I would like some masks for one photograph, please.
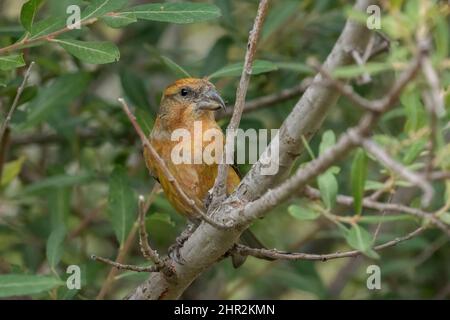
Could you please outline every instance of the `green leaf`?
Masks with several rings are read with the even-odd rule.
[[[70,187],[52,187],[48,192],[48,210],[50,214],[50,224],[52,229],[54,229],[61,225],[66,225],[69,215],[70,211],[71,191]]]
[[[358,149],[355,155],[352,163],[351,172],[351,186],[352,194],[354,198],[354,206],[356,214],[361,214],[362,210],[362,203],[364,192],[365,183],[367,175],[367,157],[363,149]]]
[[[76,40],[60,39],[53,39],[52,42],[56,42],[67,51],[74,56],[79,59],[87,63],[96,64],[102,64],[111,63],[119,60],[120,56],[119,49],[113,43],[109,42],[88,42]]]
[[[445,223],[449,225],[450,225],[450,213],[448,212],[444,212],[439,218]]]
[[[21,9],[20,16],[20,20],[23,27],[29,32],[31,32],[35,17],[38,9],[42,1],[43,0],[29,0],[28,2],[24,3]]]
[[[108,14],[102,17],[101,20],[107,25],[112,28],[121,28],[133,23],[137,21],[137,19],[135,13],[127,13],[117,12],[119,13],[114,13]]]
[[[175,226],[175,222],[171,219],[171,217],[168,213],[164,213],[156,212],[148,216],[148,217],[145,222],[149,222],[151,224],[155,221],[163,222],[173,227]]]
[[[365,188],[364,186],[365,191],[374,190],[379,190],[385,188],[385,187],[384,183],[378,181],[368,180],[365,183]]]
[[[389,63],[370,62],[363,65],[351,65],[339,67],[333,70],[332,76],[336,78],[353,78],[361,75],[367,73],[373,75],[392,69],[392,65]]]
[[[293,62],[275,62],[275,64],[279,69],[283,69],[297,72],[303,74],[314,74],[314,70],[306,64]]]
[[[412,132],[416,131],[421,128],[426,124],[426,116],[425,109],[421,101],[420,90],[415,90],[411,89],[403,92],[400,97],[400,101],[404,109],[406,116],[407,121],[406,121],[404,130],[408,132]]]
[[[319,155],[321,155],[329,148],[335,145],[336,143],[336,138],[334,133],[332,130],[328,130],[323,133],[321,142],[319,148]]]
[[[11,55],[5,56],[0,56],[0,70],[2,71],[6,71],[21,67],[25,65],[25,62],[22,54],[15,54]]]
[[[153,127],[154,121],[154,119],[150,112],[147,110],[139,108],[137,108],[135,112],[136,114],[136,119],[139,125],[147,136],[151,133]]]
[[[6,163],[4,166],[1,178],[0,186],[5,186],[9,184],[20,172],[23,164],[25,160],[25,156],[21,156],[19,159]]]
[[[119,74],[122,87],[127,97],[136,108],[147,110],[151,110],[151,107],[148,101],[148,94],[146,89],[144,85],[144,80],[135,73],[124,67]]]
[[[202,75],[207,75],[222,67],[227,64],[228,51],[229,47],[233,44],[233,40],[230,36],[224,35],[217,40],[213,46],[209,51],[207,57],[203,60]]]
[[[372,258],[377,258],[378,254],[372,249],[373,238],[371,234],[367,230],[360,226],[355,223],[348,232],[346,236],[346,240],[349,245],[353,248],[357,250],[362,252],[368,256]]]
[[[179,78],[190,78],[191,76],[188,72],[169,58],[165,56],[161,56],[161,58],[165,65]]]
[[[46,120],[56,108],[62,108],[72,101],[82,93],[84,92],[89,80],[89,76],[84,73],[73,73],[64,75],[51,82],[47,87],[40,89],[38,95],[28,106],[28,112],[26,121],[19,126],[19,129],[25,129],[30,128]]]
[[[297,9],[300,3],[296,0],[290,0],[281,2],[277,5],[271,10],[270,10],[268,15],[263,26],[262,33],[262,39],[263,41],[280,28],[284,24],[288,22],[289,16],[296,15],[300,12]]]
[[[50,290],[58,286],[63,285],[62,281],[56,278],[47,276],[35,275],[13,274],[8,274],[6,275],[0,275],[0,297],[11,297],[15,296],[28,295],[38,293]]]
[[[317,180],[322,199],[327,209],[333,208],[335,204],[338,190],[338,184],[336,179],[334,175],[331,171],[327,170],[326,172],[318,176]]]
[[[367,224],[374,223],[387,222],[402,221],[415,219],[416,218],[408,214],[399,214],[397,215],[384,215],[386,216],[378,215],[361,216],[358,221],[362,223],[369,223]]]
[[[449,51],[449,36],[448,23],[444,17],[445,16],[437,15],[434,18],[436,25],[434,33],[433,31],[433,36],[435,40],[436,46],[436,50],[437,61],[443,60],[448,57]]]
[[[123,245],[130,230],[135,220],[136,212],[136,201],[133,191],[129,185],[127,179],[125,169],[121,167],[116,167],[111,174],[109,186],[108,207],[108,213],[117,238],[120,244]]]
[[[29,40],[31,40],[48,35],[51,33],[55,32],[55,31],[63,29],[66,25],[66,19],[61,17],[51,17],[44,19],[35,23],[32,27],[32,30],[30,35]]]
[[[66,229],[64,225],[59,225],[52,231],[47,240],[46,249],[46,253],[47,259],[50,269],[54,270],[60,261],[63,251],[63,244],[66,234]]]
[[[238,63],[232,64],[224,67],[218,70],[209,76],[210,79],[221,77],[229,77],[240,76],[242,73],[244,62],[240,62]],[[277,66],[270,61],[260,60],[255,60],[252,67],[252,75],[255,75],[272,71],[277,70]]]
[[[209,20],[217,18],[221,16],[219,8],[214,5],[203,3],[197,3],[184,2],[180,3],[160,3],[146,4],[133,7],[122,11],[128,13],[133,11],[138,19],[157,21],[175,23],[183,24],[187,23],[191,23]]]
[[[420,154],[424,149],[427,143],[427,139],[419,139],[412,144],[408,147],[405,153],[402,161],[405,165],[409,165],[413,163],[413,162]]]
[[[320,213],[306,206],[296,205],[289,205],[288,210],[289,214],[295,218],[301,220],[313,220],[317,219],[320,215]]]
[[[81,21],[85,21],[89,19],[96,18],[103,16],[108,13],[121,9],[127,4],[128,4],[128,0],[92,0],[89,6],[82,12],[81,17]]]
[[[80,184],[85,183],[92,179],[92,175],[85,173],[74,175],[64,175],[66,174],[52,176],[42,180],[34,183],[28,186],[23,190],[23,194],[29,194],[37,192],[47,191],[49,188],[53,188],[57,187],[60,188]]]

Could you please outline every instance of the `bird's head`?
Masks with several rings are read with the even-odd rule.
[[[184,78],[176,81],[165,89],[162,97],[160,113],[167,115],[180,116],[183,114],[190,114],[198,116],[211,113],[216,110],[225,109],[225,103],[218,93],[214,85],[206,79],[188,78]]]

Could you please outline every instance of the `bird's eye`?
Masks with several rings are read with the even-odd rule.
[[[189,90],[185,88],[182,88],[180,92],[181,96],[187,96],[189,92]]]

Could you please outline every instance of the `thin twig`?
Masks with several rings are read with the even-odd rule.
[[[128,235],[124,245],[120,248],[115,262],[122,265],[135,240],[139,225],[137,220],[133,225],[133,226]],[[109,291],[119,270],[120,269],[115,268],[111,268],[96,298],[98,300],[102,300],[106,295]],[[152,189],[147,199],[145,212],[149,210],[148,209],[154,201],[157,193],[159,189],[159,185],[155,184]]]
[[[167,276],[171,277],[175,275],[175,271],[171,265],[162,259],[160,257],[156,250],[153,250],[150,246],[148,240],[148,235],[146,229],[145,219],[145,215],[147,211],[145,199],[141,194],[139,197],[139,243],[142,254],[147,260],[152,261],[157,268]]]
[[[44,35],[34,38],[29,39],[29,36],[26,36],[20,41],[3,48],[0,48],[0,54],[17,50],[27,47],[42,41],[50,41],[54,38],[64,33],[74,31],[67,26],[65,27],[55,31],[49,34]],[[88,20],[81,21],[80,26],[86,26],[95,23],[99,18],[86,19]]]
[[[252,66],[256,50],[259,37],[268,8],[269,0],[261,0],[259,4],[253,27],[250,32],[247,47],[244,64],[238,88],[236,94],[236,99],[232,117],[226,131],[233,133],[238,128],[244,108],[245,100],[252,71]],[[234,151],[231,147],[231,143],[234,138],[234,134],[231,134],[226,136],[226,141],[223,154],[222,155],[222,160],[218,167],[218,173],[213,187],[212,196],[212,200],[210,206],[211,209],[215,209],[220,202],[226,197],[226,190],[228,171],[227,159],[231,159]]]
[[[397,212],[401,212],[415,216],[429,221],[434,225],[440,229],[450,237],[450,227],[437,218],[433,213],[427,212],[420,209],[409,207],[401,204],[393,203],[386,203],[374,201],[369,198],[364,198],[362,203],[363,207],[380,211],[385,211],[386,213]],[[320,199],[320,191],[314,188],[308,186],[304,188],[303,192],[307,197],[315,199]],[[354,202],[354,198],[349,196],[342,195],[338,195],[336,199],[337,203],[348,206],[352,206]]]
[[[422,201],[422,205],[426,207],[430,204],[434,194],[434,190],[430,183],[422,176],[410,170],[406,167],[392,158],[385,150],[376,144],[373,140],[365,138],[361,138],[360,141],[361,146],[369,153],[391,170],[415,185],[422,189],[423,193]]]
[[[291,88],[285,89],[275,93],[260,97],[256,98],[245,103],[243,113],[251,112],[265,108],[274,105],[278,104],[291,99],[297,97],[303,93],[309,85],[312,79],[307,78],[298,85]],[[228,106],[226,110],[217,113],[215,118],[220,119],[230,116],[234,113],[234,109],[232,106]]]
[[[33,60],[28,67],[25,74],[22,82],[20,86],[18,87],[17,92],[12,104],[6,117],[0,128],[0,141],[4,140],[3,139],[4,134],[7,128],[18,105],[19,100],[24,90],[28,80],[31,73],[31,70],[34,64]]]
[[[174,188],[184,201],[189,204],[202,219],[206,222],[214,227],[222,230],[226,230],[233,227],[221,224],[215,221],[211,218],[200,208],[196,204],[192,199],[187,196],[178,182],[167,167],[163,160],[156,151],[142,130],[137,122],[135,116],[131,112],[126,101],[122,98],[117,99],[122,105],[124,111],[128,117],[133,126],[135,130],[138,134],[144,147],[149,151],[153,161],[155,161]]]
[[[322,67],[316,59],[312,58],[313,59],[309,59],[308,64],[312,67],[318,72],[325,78],[325,84],[329,84],[332,86],[344,96],[357,106],[367,111],[371,111],[378,112],[379,110],[375,108],[371,101],[361,96],[354,91],[352,86],[342,82],[332,76],[326,69]],[[320,81],[319,83],[314,83],[320,85]]]
[[[124,270],[128,270],[138,272],[158,272],[159,270],[155,265],[143,267],[134,265],[132,265],[124,264],[113,261],[109,259],[93,255],[90,257],[95,261],[99,261],[109,265],[117,269]]]
[[[260,249],[252,248],[239,244],[233,249],[242,255],[250,255],[260,259],[279,260],[302,260],[325,261],[341,258],[354,257],[364,254],[360,251],[356,250],[343,252],[339,252],[327,254],[294,253],[285,252],[274,249],[271,250],[267,249]],[[401,242],[408,240],[420,234],[426,229],[422,226],[402,237],[399,237],[377,246],[373,247],[373,250],[377,251],[394,246]]]

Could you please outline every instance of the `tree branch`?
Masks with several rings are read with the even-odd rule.
[[[233,134],[227,135],[222,160],[218,167],[218,173],[212,191],[212,200],[208,210],[216,208],[219,203],[226,197],[226,192],[228,169],[227,159],[233,159],[232,155],[234,151],[231,146],[232,140],[234,140],[234,131],[238,128],[244,108],[246,95],[252,71],[252,66],[260,33],[268,10],[269,0],[260,0],[255,20],[249,36],[244,64],[238,88],[237,88],[235,105],[231,119],[226,131]]]
[[[354,257],[364,254],[360,251],[356,250],[326,254],[295,253],[284,252],[279,250],[259,249],[252,248],[239,244],[237,244],[235,250],[242,255],[252,256],[260,259],[269,260],[302,260],[325,261],[341,258]],[[401,242],[408,240],[422,233],[426,228],[422,226],[402,237],[399,237],[385,243],[373,247],[372,250],[379,251],[394,246]]]
[[[368,197],[363,199],[363,207],[370,209],[374,209],[379,211],[383,211],[387,213],[400,212],[406,213],[426,220],[430,222],[445,233],[446,235],[450,237],[450,227],[437,218],[433,213],[427,212],[420,209],[414,208],[400,204],[394,203],[384,203],[372,200]],[[306,186],[304,190],[303,189],[303,194],[312,199],[319,199],[321,198],[319,190]],[[342,195],[338,195],[336,200],[339,204],[347,206],[352,206],[354,202],[353,197]]]

